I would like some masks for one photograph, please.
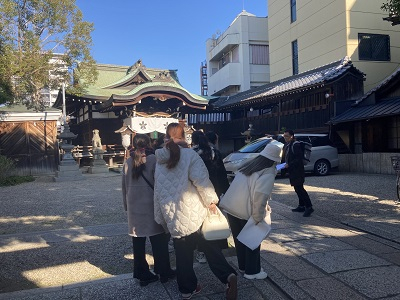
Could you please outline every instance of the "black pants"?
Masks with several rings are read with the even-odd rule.
[[[227,279],[229,275],[236,272],[230,264],[226,260],[218,244],[205,240],[200,232],[195,232],[187,236],[180,238],[174,238],[173,240],[175,249],[176,261],[176,269],[178,288],[181,293],[191,293],[197,288],[197,278],[193,268],[193,254],[198,244],[205,254],[208,263],[211,270],[218,279],[223,283],[227,283]]]
[[[229,248],[228,242],[227,239],[221,239],[223,240],[208,241],[211,243],[215,244],[218,248],[222,249],[226,249]],[[197,250],[200,252],[204,252],[200,245],[198,245]]]
[[[152,246],[152,250],[154,259],[154,272],[162,276],[168,276],[171,269],[170,266],[170,261],[168,247],[169,235],[163,233],[148,237],[149,238]],[[132,237],[133,244],[134,264],[134,278],[145,280],[152,276],[151,272],[149,270],[149,266],[146,260],[146,254],[145,249],[146,237]]]
[[[307,192],[304,188],[303,184],[299,185],[295,185],[294,188],[299,200],[299,206],[311,207],[312,205],[310,198]]]
[[[252,250],[242,243],[236,239],[237,237],[247,222],[247,220],[240,219],[233,216],[228,213],[228,221],[231,229],[235,244],[239,269],[245,271],[245,274],[251,275],[259,273],[261,271],[260,256],[260,246],[253,250]]]

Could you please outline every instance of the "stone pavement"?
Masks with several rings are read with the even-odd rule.
[[[175,280],[162,284],[158,282],[142,288],[132,277],[132,257],[131,242],[126,233],[126,218],[122,208],[120,192],[120,176],[111,172],[108,176],[85,174],[86,180],[79,183],[49,182],[44,179],[14,187],[0,188],[0,300],[5,299],[180,299]],[[238,283],[239,299],[400,299],[400,207],[393,203],[394,179],[391,175],[345,174],[338,173],[324,178],[311,176],[306,178],[306,188],[310,193],[316,212],[309,218],[304,218],[301,214],[291,212],[289,205],[295,205],[295,196],[286,179],[277,179],[272,205],[273,232],[262,244],[262,265],[269,275],[266,280],[250,281],[240,277]],[[224,299],[224,286],[213,275],[206,264],[195,263],[195,271],[204,289],[195,299]],[[238,269],[233,249],[224,251],[229,261]],[[148,261],[153,262],[149,252]]]

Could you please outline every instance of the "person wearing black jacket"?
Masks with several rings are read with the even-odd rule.
[[[213,185],[217,195],[219,197],[226,192],[229,187],[229,183],[225,167],[223,163],[221,153],[216,148],[214,144],[210,144],[208,139],[203,132],[198,130],[192,133],[192,141],[193,145],[192,149],[198,153],[204,162],[206,166],[209,173],[209,178]]]
[[[209,143],[209,141],[203,131],[197,130],[192,133],[192,149],[197,152],[204,162],[209,174],[209,178],[213,185],[216,193],[219,198],[224,194],[225,194],[229,187],[229,182],[227,178],[226,170],[222,160],[221,154],[214,145]],[[204,253],[202,251],[201,247],[199,247],[196,256],[196,260],[201,263],[205,263],[206,261]],[[222,249],[228,248],[228,244],[226,239],[222,240],[212,241],[216,246]]]
[[[303,217],[309,217],[314,210],[309,196],[307,192],[304,187],[305,178],[305,174],[303,162],[303,154],[299,143],[293,143],[296,141],[295,136],[293,130],[286,130],[283,135],[285,140],[286,144],[284,148],[283,158],[286,165],[284,170],[289,173],[289,178],[291,186],[293,186],[299,200],[299,205],[295,208],[291,210],[294,212],[303,212]]]

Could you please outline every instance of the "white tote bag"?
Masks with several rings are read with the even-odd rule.
[[[206,218],[203,223],[201,230],[202,234],[206,240],[218,240],[227,239],[231,233],[229,225],[227,219],[219,209],[220,208],[216,207],[217,212],[213,213],[209,210]]]
[[[245,175],[239,172],[222,198],[219,203],[219,207],[228,213],[238,218],[245,220],[249,219],[252,211],[250,195],[249,180]]]

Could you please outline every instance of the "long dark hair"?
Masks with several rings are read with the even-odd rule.
[[[167,162],[167,168],[170,169],[175,168],[178,163],[180,159],[180,149],[178,144],[174,142],[174,138],[179,139],[183,141],[185,140],[184,129],[179,123],[171,123],[167,125],[166,134],[166,138],[167,140],[165,144],[165,147],[170,150],[170,156]]]
[[[208,131],[205,135],[210,143],[211,143],[215,145],[216,145],[218,139],[218,135],[213,131]]]
[[[243,164],[238,170],[239,171],[244,174],[244,175],[249,176],[256,172],[273,166],[275,162],[261,155],[258,155],[258,156]],[[271,138],[271,141],[268,141],[267,144],[271,142],[272,140]]]
[[[261,155],[260,155],[247,162],[242,166],[239,169],[240,172],[247,176],[249,176],[256,172],[273,166],[275,162]]]
[[[163,147],[165,135],[164,133],[160,133],[159,132],[158,137],[154,142],[153,144],[153,148],[154,150],[161,149]]]
[[[146,153],[150,146],[151,141],[149,137],[145,134],[136,134],[134,137],[133,141],[134,151],[131,152],[132,162],[132,176],[134,179],[138,179],[141,175],[146,166],[145,163],[146,161],[145,156],[146,158]]]
[[[203,160],[203,161],[212,160],[213,160],[213,154],[207,138],[203,132],[199,130],[192,132],[192,142],[194,146],[198,148],[196,149],[195,149]]]

